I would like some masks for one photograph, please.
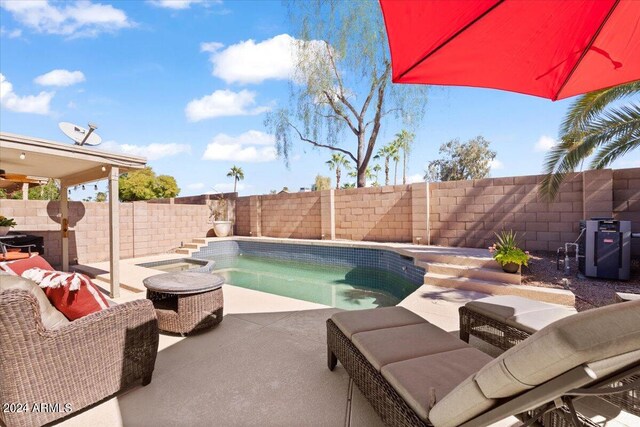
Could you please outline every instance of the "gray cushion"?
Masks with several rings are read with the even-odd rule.
[[[468,347],[469,345],[443,330],[429,323],[421,323],[421,324],[401,326],[357,333],[352,336],[352,342],[375,368],[380,371],[382,367],[388,364],[427,355]]]
[[[576,309],[565,307],[556,307],[554,306],[543,310],[517,314],[505,320],[506,324],[517,328],[532,334],[542,329],[552,323],[563,318],[576,314]]]
[[[544,328],[516,346],[510,349],[479,371],[475,379],[483,393],[490,398],[509,397],[547,381],[579,365],[604,359],[640,349],[640,301],[633,301],[589,310],[564,318]]]
[[[501,296],[494,296],[483,298],[466,303],[465,307],[493,319],[504,322],[510,318],[520,316],[527,313],[550,309],[551,308],[569,308],[564,306],[546,303],[516,296],[505,295]]]
[[[492,358],[479,350],[469,347],[453,350],[389,364],[383,367],[381,372],[383,376],[415,412],[426,422],[429,417],[429,412],[431,404],[438,401],[446,396],[457,386],[491,360]],[[488,400],[480,393],[476,392],[465,401],[472,397],[484,401]]]
[[[351,339],[352,335],[359,332],[369,331],[378,329],[423,323],[427,323],[424,319],[416,314],[402,307],[386,307],[372,309],[351,311],[347,311],[334,314],[331,319],[347,338]]]
[[[496,401],[485,397],[472,377],[468,377],[434,406],[429,413],[429,421],[435,427],[456,427],[493,407]]]
[[[22,290],[26,291],[35,297],[38,303],[43,324],[46,329],[56,329],[70,323],[68,319],[51,304],[44,292],[39,286],[32,281],[22,277],[13,275],[3,275],[0,275],[0,292],[8,290]],[[29,316],[29,313],[24,314]]]

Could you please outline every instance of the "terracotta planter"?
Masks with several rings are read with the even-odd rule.
[[[11,228],[12,227],[6,226],[0,226],[0,236],[4,236],[7,235]]]
[[[217,237],[226,237],[230,235],[231,234],[232,226],[232,221],[213,221],[213,229]]]
[[[502,264],[502,268],[505,272],[513,274],[517,273],[521,267],[516,263],[511,262],[503,265]]]

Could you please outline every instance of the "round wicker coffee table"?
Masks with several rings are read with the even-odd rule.
[[[158,319],[158,325],[160,330],[184,335],[201,329],[209,328],[221,322],[223,317],[223,295],[222,286],[225,280],[222,276],[209,273],[187,271],[183,272],[160,274],[146,278],[143,282],[147,290],[147,298],[153,301]]]

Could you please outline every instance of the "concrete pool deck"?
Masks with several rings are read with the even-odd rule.
[[[229,285],[224,285],[225,315],[223,322],[213,329],[188,337],[161,334],[159,351],[152,383],[145,387],[135,387],[60,423],[65,426],[173,426],[178,425],[205,426],[383,426],[382,422],[340,365],[333,372],[326,368],[326,321],[337,309],[318,304]],[[487,296],[481,293],[428,285],[422,285],[399,304],[457,336],[459,327],[458,308],[471,300]],[[145,297],[141,280],[162,271],[136,265],[144,262],[183,258],[184,254],[171,254],[125,260],[121,260],[121,280],[127,285],[113,302],[120,303]],[[472,337],[471,344],[495,357],[497,350]],[[632,426],[637,419],[632,417],[632,421],[618,420],[607,422],[607,426]],[[519,421],[512,417],[493,425],[503,427],[518,425]],[[108,273],[108,263],[97,263],[88,267]],[[97,284],[107,290],[109,283],[98,279]]]
[[[326,368],[326,319],[339,310],[317,304],[232,286],[224,285],[225,315],[223,322],[214,329],[184,338],[161,333],[159,351],[152,383],[145,387],[138,387],[103,402],[59,424],[65,426],[164,426],[187,425],[243,426],[254,425],[277,426],[383,426],[381,421],[357,388],[351,385],[348,376],[340,364],[333,372]],[[424,285],[412,294],[415,298],[403,301],[405,306],[455,334],[457,330],[457,308],[466,301],[480,296]],[[117,303],[144,297],[144,293],[124,291]],[[510,419],[495,425],[504,427],[515,425],[516,419]]]

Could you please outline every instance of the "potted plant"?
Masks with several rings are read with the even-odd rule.
[[[3,216],[0,215],[0,236],[5,236],[9,232],[11,228],[15,227],[17,224],[13,218],[7,218]]]
[[[493,246],[489,247],[489,251],[493,253],[493,257],[502,267],[505,272],[512,273],[517,273],[522,265],[528,266],[529,255],[528,251],[524,251],[518,247],[517,233],[511,230],[507,231],[503,231],[499,234],[496,233],[497,241]]]
[[[229,201],[223,196],[209,203],[210,215],[210,220],[212,223],[214,232],[217,237],[225,237],[230,235],[231,233],[233,223],[228,218]]]

